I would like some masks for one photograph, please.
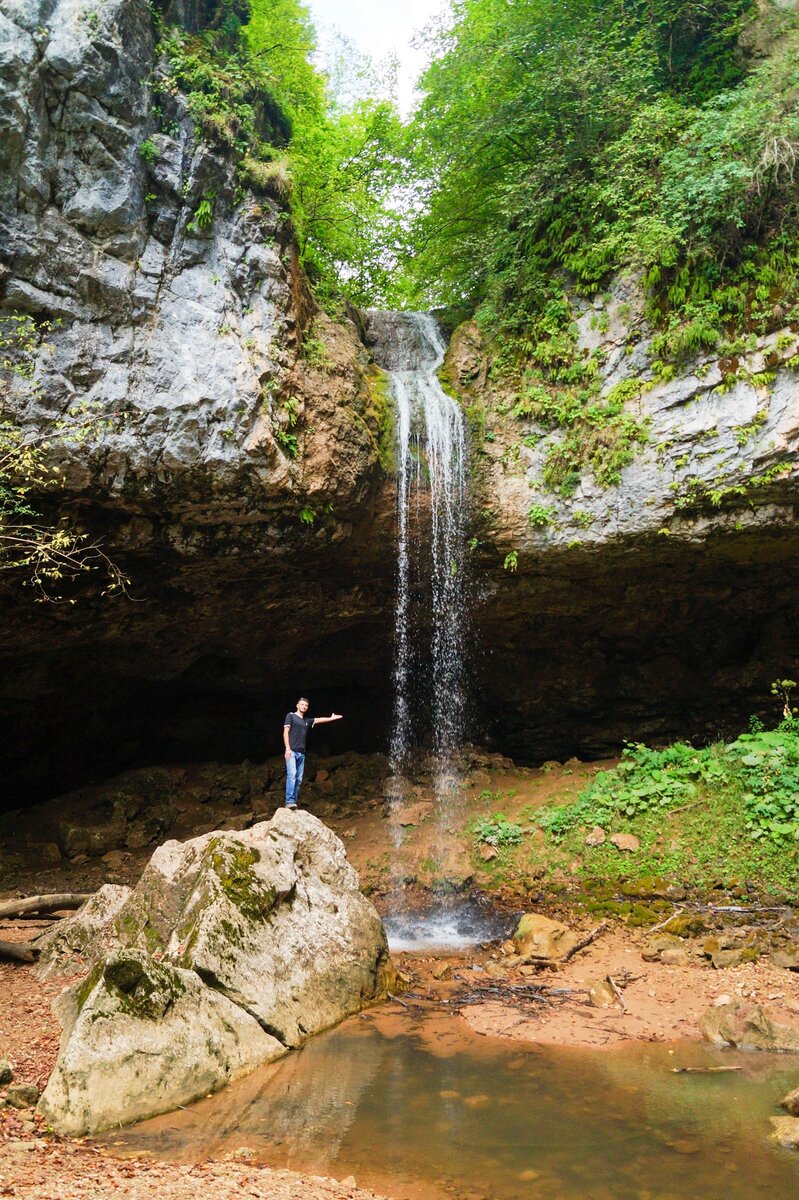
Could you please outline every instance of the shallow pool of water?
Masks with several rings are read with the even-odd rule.
[[[293,1054],[191,1108],[143,1123],[106,1139],[118,1151],[186,1162],[243,1151],[270,1165],[342,1178],[353,1174],[358,1183],[402,1200],[463,1197],[473,1200],[749,1200],[794,1200],[799,1194],[799,1156],[770,1144],[768,1116],[779,1114],[778,1099],[799,1082],[799,1058],[717,1052],[698,1044],[646,1045],[601,1052],[543,1049],[474,1036],[457,1018],[437,1013],[397,1013],[383,1009],[354,1018]],[[736,1073],[674,1074],[674,1066],[741,1066]]]

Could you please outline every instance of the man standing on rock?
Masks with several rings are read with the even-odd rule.
[[[315,725],[342,719],[342,715],[333,713],[328,717],[307,718],[306,714],[309,707],[309,700],[303,697],[298,700],[296,710],[287,714],[284,721],[283,732],[286,766],[286,795],[285,806],[290,809],[296,809],[304,771],[307,731]]]

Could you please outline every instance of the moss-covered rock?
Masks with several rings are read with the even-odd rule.
[[[164,1112],[215,1090],[248,1071],[285,1053],[285,1047],[262,1029],[256,1019],[221,994],[207,987],[195,973],[155,961],[140,951],[118,951],[92,971],[87,979],[62,995],[56,1007],[65,1029],[59,1057],[38,1108],[58,1132],[75,1135],[95,1132]]]

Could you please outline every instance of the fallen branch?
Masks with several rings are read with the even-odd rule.
[[[591,931],[574,944],[570,950],[567,950],[562,959],[552,960],[556,966],[560,962],[566,962],[573,958],[580,950],[583,950],[593,942],[607,929],[607,921],[602,919],[599,925],[595,925]]]
[[[387,992],[386,995],[390,1001],[398,1003],[404,1007],[404,1008],[409,1009],[410,1007],[406,1002],[396,995],[391,993],[392,992]]]
[[[694,1074],[720,1073],[733,1072],[741,1072],[742,1066],[718,1066],[716,1067],[675,1067],[671,1069],[674,1074],[685,1074],[689,1073]]]
[[[21,943],[0,941],[0,958],[27,963],[34,963],[39,957],[40,953],[40,949],[28,943]]]
[[[64,893],[40,895],[0,903],[0,919],[7,917],[16,917],[31,913],[46,913],[80,908],[94,893]]]
[[[650,935],[665,927],[667,925],[674,919],[680,915],[685,911],[685,906],[683,906],[674,911],[664,920],[655,925],[650,927],[646,932]]]
[[[622,1014],[626,1014],[627,1010],[627,1006],[620,988],[611,976],[607,974],[606,978],[622,1010]]]

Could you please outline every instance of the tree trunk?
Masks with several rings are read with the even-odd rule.
[[[0,918],[15,917],[34,912],[48,913],[64,909],[77,909],[91,897],[92,893],[86,894],[65,893],[63,894],[48,894],[8,901],[0,902]]]
[[[39,948],[33,946],[29,943],[20,943],[0,941],[0,959],[3,958],[26,963],[33,963],[39,958],[40,952]]]

